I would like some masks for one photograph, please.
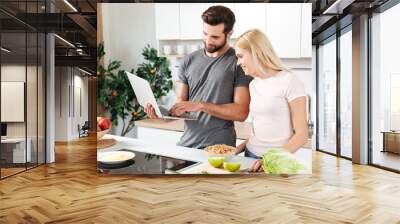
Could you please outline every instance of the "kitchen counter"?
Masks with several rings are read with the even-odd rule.
[[[187,160],[195,162],[208,162],[208,156],[206,152],[202,150],[173,145],[158,144],[154,142],[145,142],[138,139],[107,134],[103,138],[114,138],[118,142],[114,145],[103,149],[99,149],[98,152],[114,151],[121,149],[130,149],[146,153],[184,160]],[[234,156],[233,160],[236,161],[236,160],[240,161],[245,168],[248,168],[253,163],[254,159],[246,157],[240,156]]]
[[[118,150],[125,149],[146,153],[158,155],[175,159],[192,161],[199,163],[196,165],[204,165],[208,163],[208,156],[206,152],[202,150],[197,149],[178,146],[170,144],[171,145],[162,144],[154,142],[150,142],[132,138],[128,137],[124,137],[113,135],[108,135],[108,134],[103,137],[106,138],[113,138],[118,142],[114,145],[103,149],[98,149],[98,153],[101,154],[101,152],[114,151]],[[295,157],[307,164],[311,168],[312,158],[312,154],[311,150],[307,149],[301,149],[295,153]],[[232,157],[231,162],[241,162],[241,171],[248,168],[254,163],[255,159],[238,155]],[[184,173],[188,173],[188,169],[186,168]]]
[[[183,132],[184,130],[184,121],[182,120],[178,120],[156,119],[145,119],[143,120],[137,121],[136,120],[135,125],[139,127],[152,128],[172,131]],[[235,128],[237,136],[237,139],[244,140],[248,140],[252,132],[252,124],[247,122],[235,122]],[[309,139],[307,143],[302,147],[306,148],[311,148],[311,139]]]

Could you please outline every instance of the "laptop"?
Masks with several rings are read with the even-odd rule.
[[[166,108],[158,105],[155,98],[149,83],[148,81],[133,74],[129,72],[126,72],[128,78],[130,82],[135,94],[139,104],[143,107],[147,107],[147,104],[151,104],[153,107],[158,117],[165,119],[176,119],[193,120],[197,120],[197,118],[194,114],[186,113],[178,117],[179,116],[173,116],[169,113],[169,109]]]

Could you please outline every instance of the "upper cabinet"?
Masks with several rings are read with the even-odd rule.
[[[301,57],[312,57],[312,3],[304,3],[306,4],[302,4],[302,8],[301,31]]]
[[[202,3],[181,3],[180,6],[180,13],[179,11],[180,19],[180,39],[202,39],[203,23],[201,17],[202,13],[212,4]]]
[[[180,39],[185,40],[202,39],[203,25],[201,16],[204,11],[213,5],[222,5],[227,7],[234,11],[235,4],[231,3],[220,3],[216,4],[208,3],[180,3]]]
[[[180,5],[175,3],[159,3],[155,4],[155,11],[156,33],[156,38],[159,40],[163,40],[180,39],[180,27],[179,14],[180,10],[179,9]]]
[[[263,3],[236,3],[234,12],[236,18],[236,22],[234,26],[234,32],[232,37],[235,38],[239,37],[241,34],[250,29],[254,29],[255,28],[265,32],[265,4]]]
[[[236,38],[247,30],[256,28],[266,33],[279,57],[284,58],[298,58],[311,57],[312,48],[311,43],[312,34],[311,21],[311,3],[293,3],[289,4],[277,3],[217,3],[228,7],[235,13],[236,21],[232,38]],[[171,3],[169,4],[164,3],[160,4],[155,4],[156,35],[158,40],[202,40],[203,24],[201,17],[202,13],[209,7],[213,5],[218,5],[215,3]]]
[[[302,9],[301,4],[295,3],[288,4],[278,3],[272,3],[270,4],[266,4],[266,27],[265,32],[271,42],[274,49],[279,57],[286,58],[293,58],[300,57],[301,31],[301,11]]]

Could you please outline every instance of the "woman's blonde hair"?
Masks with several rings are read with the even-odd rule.
[[[280,71],[281,70],[288,70],[283,64],[280,59],[275,52],[273,48],[271,43],[266,35],[261,31],[257,29],[252,29],[245,32],[237,38],[235,45],[236,46],[243,49],[248,51],[252,56],[252,58],[259,70],[263,73],[265,73],[266,69],[271,69]]]

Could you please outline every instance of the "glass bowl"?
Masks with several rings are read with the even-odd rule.
[[[224,161],[228,161],[235,155],[236,149],[235,147],[230,146],[222,144],[216,144],[218,145],[214,145],[206,147],[204,150],[207,153],[208,157],[219,157],[224,158]]]

